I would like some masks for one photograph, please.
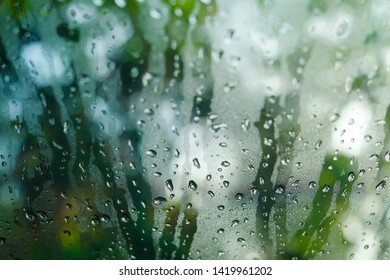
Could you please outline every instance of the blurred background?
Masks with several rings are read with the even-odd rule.
[[[301,0],[297,1],[277,0],[114,0],[2,0],[0,7],[0,259],[389,259],[390,233],[389,190],[387,182],[390,171],[390,41],[390,2],[383,0]]]

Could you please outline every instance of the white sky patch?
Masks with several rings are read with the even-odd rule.
[[[338,150],[343,153],[350,155],[358,155],[362,147],[364,140],[365,133],[368,127],[370,121],[372,117],[372,113],[368,104],[362,103],[364,102],[355,101],[346,105],[343,109],[340,115],[340,119],[336,122],[332,137],[332,147]]]
[[[27,66],[29,70],[29,73],[33,80],[40,86],[46,86],[50,84],[55,81],[65,82],[68,80],[64,78],[66,74],[67,66],[67,62],[62,60],[58,52],[39,42],[36,42],[23,46],[21,52],[21,56]]]

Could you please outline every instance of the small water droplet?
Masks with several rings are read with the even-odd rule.
[[[354,181],[356,177],[354,173],[352,172],[351,171],[348,175],[348,181],[350,182]]]
[[[172,192],[174,189],[173,183],[171,179],[169,179],[165,181],[165,186],[166,186],[168,190]]]
[[[231,226],[234,227],[238,225],[239,224],[239,220],[233,220]]]
[[[245,132],[249,130],[250,126],[250,121],[248,119],[244,119],[243,121],[242,119],[241,125],[241,129]]]
[[[225,207],[224,205],[219,205],[218,204],[217,209],[222,211],[223,209],[224,211]]]
[[[4,237],[0,237],[0,245],[1,245],[5,244],[6,240]]]
[[[209,192],[208,190],[208,193],[210,197],[214,197],[215,195],[213,191],[212,193],[211,189]]]
[[[160,205],[168,201],[167,200],[167,199],[163,197],[157,197],[153,199],[153,205]]]
[[[223,181],[223,186],[226,188],[228,188],[230,184],[230,182],[228,181]]]
[[[268,146],[272,146],[273,144],[273,139],[268,137],[265,137],[263,143]]]
[[[243,199],[243,194],[241,193],[237,193],[235,197],[236,200],[239,201]]]
[[[193,160],[193,164],[199,169],[200,168],[200,164],[197,158],[194,158]]]
[[[128,215],[127,214],[123,214],[121,218],[119,219],[124,223],[128,223],[129,221],[130,220]]]
[[[329,185],[325,185],[322,190],[322,192],[326,193],[330,191],[330,186]]]
[[[193,180],[190,180],[188,186],[188,188],[194,191],[196,191],[198,186],[197,185]]]
[[[390,162],[390,151],[387,151],[384,156],[384,158],[386,162]]]
[[[149,116],[150,116],[154,115],[154,111],[150,108],[145,108],[144,111],[145,114]]]
[[[252,195],[256,195],[258,191],[257,188],[254,187],[250,189],[251,196]]]
[[[379,191],[385,188],[386,186],[386,181],[384,180],[382,181],[381,182],[377,184],[376,189],[378,191]]]
[[[230,162],[226,161],[224,161],[220,164],[225,167],[229,167],[230,166]]]
[[[264,177],[260,176],[259,179],[259,181],[260,185],[264,185],[265,183]]]
[[[157,154],[158,153],[154,150],[151,149],[147,151],[146,154],[151,157],[156,157]]]
[[[206,177],[206,180],[209,181],[212,179],[212,175],[208,174]]]
[[[275,193],[280,194],[282,194],[284,192],[284,188],[280,186],[281,187],[277,187],[275,190]]]

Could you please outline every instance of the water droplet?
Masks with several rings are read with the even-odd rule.
[[[103,214],[100,219],[102,223],[108,223],[110,220],[110,216],[109,215]]]
[[[63,233],[64,234],[69,237],[70,235],[71,237],[71,232],[67,230],[64,230]]]
[[[230,166],[230,162],[226,161],[224,161],[220,164],[225,167],[229,167]]]
[[[200,164],[197,158],[194,158],[193,160],[193,164],[199,169],[200,168]]]
[[[223,209],[224,211],[225,207],[224,205],[219,205],[218,204],[217,209],[222,211]]]
[[[237,193],[235,197],[236,200],[239,201],[243,199],[243,194],[241,193]]]
[[[268,137],[265,137],[263,143],[264,141],[264,144],[268,146],[272,146],[273,144],[273,139]]]
[[[322,190],[322,192],[326,193],[330,191],[330,186],[329,185],[325,185]]]
[[[206,180],[209,181],[213,178],[212,177],[209,173],[206,177]]]
[[[223,181],[223,186],[227,188],[229,187],[230,183],[229,181]]]
[[[252,195],[256,195],[258,191],[257,188],[254,187],[250,189],[251,196]]]
[[[250,127],[250,121],[248,119],[244,119],[241,123],[241,128],[244,132],[248,131],[248,130]]]
[[[146,154],[151,157],[156,157],[157,154],[158,153],[154,150],[151,149],[147,151]]]
[[[193,180],[190,180],[188,186],[188,188],[194,191],[196,191],[198,186],[197,185]]]
[[[210,197],[214,197],[215,195],[213,191],[212,193],[211,189],[209,192],[208,190],[208,193]]]
[[[163,197],[157,197],[153,199],[153,205],[160,205],[168,201],[167,200],[167,199]]]
[[[275,193],[280,194],[282,194],[284,192],[284,188],[281,186],[280,186],[275,189]]]
[[[376,189],[378,191],[379,191],[385,188],[386,186],[386,181],[384,180],[382,181],[381,182],[377,184]]]
[[[169,179],[165,181],[165,186],[166,186],[168,190],[172,192],[174,189],[173,183],[171,179]]]
[[[63,131],[66,135],[69,131],[70,127],[70,122],[69,121],[65,121],[63,124]]]
[[[128,215],[127,214],[123,214],[121,218],[119,219],[124,223],[128,223],[130,219]]]
[[[390,151],[387,151],[384,156],[386,162],[390,162]]]
[[[4,237],[0,237],[0,245],[1,245],[5,244],[6,240]]]
[[[239,224],[239,220],[233,220],[231,226],[234,227],[238,225]]]
[[[150,116],[154,115],[154,111],[150,108],[145,108],[144,111],[145,114],[149,116]]]
[[[348,175],[348,181],[350,182],[354,181],[356,177],[354,173],[352,172],[351,171]]]
[[[264,185],[265,183],[264,177],[260,176],[259,179],[259,181],[260,185]]]

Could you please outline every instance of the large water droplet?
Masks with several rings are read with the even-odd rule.
[[[379,182],[376,187],[376,190],[379,191],[385,188],[386,186],[386,181],[384,180],[380,182]]]
[[[157,197],[153,199],[153,205],[160,205],[168,201],[167,200],[167,199],[163,197]]]
[[[188,186],[188,188],[194,191],[196,191],[198,186],[197,185],[193,180],[190,180]]]
[[[197,158],[194,158],[193,160],[193,164],[199,169],[200,168],[200,164]]]
[[[169,179],[165,181],[165,186],[166,186],[168,190],[172,192],[174,189],[173,183],[171,179]]]
[[[146,154],[151,157],[156,157],[157,154],[158,153],[154,150],[151,149],[147,151]]]

